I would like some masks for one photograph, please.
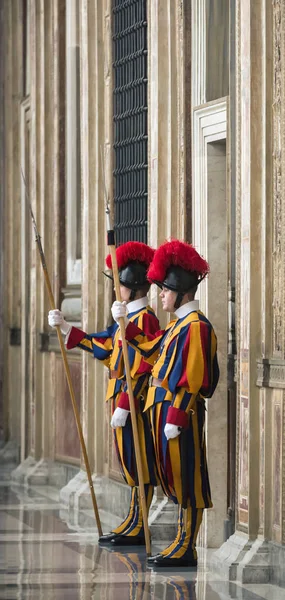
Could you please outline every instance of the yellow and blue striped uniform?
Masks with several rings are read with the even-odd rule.
[[[68,349],[77,346],[89,353],[109,368],[109,381],[105,400],[112,400],[112,414],[117,407],[129,409],[122,346],[120,339],[120,331],[117,323],[114,323],[103,332],[87,334],[81,330],[73,327],[70,333],[67,344]],[[157,476],[149,420],[149,416],[143,413],[147,391],[149,375],[151,371],[151,366],[143,360],[140,354],[134,349],[129,346],[128,350],[133,392],[137,408],[138,428],[143,467],[144,483],[157,484]],[[116,428],[114,432],[114,440],[121,471],[126,482],[131,486],[138,485],[136,471],[131,420],[129,415],[125,426]],[[151,335],[158,327],[158,321],[153,310],[149,305],[128,315],[131,322],[145,330]]]
[[[174,502],[179,504],[178,531],[175,540],[162,552],[163,560],[168,559],[174,566],[176,560],[197,561],[196,542],[204,508],[212,507],[210,487],[208,475],[204,429],[205,419],[205,398],[212,397],[219,378],[219,370],[217,358],[217,342],[215,333],[211,324],[201,311],[195,310],[169,323],[165,331],[159,331],[154,335],[146,334],[133,323],[129,324],[126,330],[126,337],[132,347],[138,349],[146,361],[152,365],[152,376],[159,380],[154,387],[150,385],[144,410],[150,413],[159,478],[164,491]],[[168,441],[163,430],[167,422],[182,427],[180,435]]]
[[[165,330],[153,335],[147,335],[133,323],[129,324],[126,331],[126,337],[132,347],[138,349],[146,361],[152,365],[152,375],[159,380],[161,387],[149,387],[145,408],[145,412],[150,409],[156,456],[161,483],[165,493],[175,502],[184,507],[206,508],[212,505],[207,465],[204,429],[205,415],[205,398],[211,397],[216,387],[219,376],[216,335],[211,324],[201,311],[194,310],[182,318],[170,322]],[[168,440],[163,432],[166,422],[182,426],[182,432],[178,437]]]
[[[129,410],[129,398],[128,398],[120,332],[118,325],[114,323],[103,332],[88,334],[77,328],[72,328],[67,343],[67,349],[77,346],[86,351],[99,360],[109,369],[109,379],[106,397],[111,403],[111,414],[119,407]],[[128,351],[134,399],[136,404],[138,432],[142,461],[143,474],[145,487],[145,495],[148,511],[152,500],[154,488],[158,481],[153,440],[150,428],[150,415],[144,411],[145,404],[151,367],[134,348],[129,347]],[[126,482],[131,488],[131,497],[128,513],[124,521],[112,532],[129,536],[143,536],[143,530],[142,509],[137,488],[138,483],[131,418],[129,414],[124,427],[118,427],[113,430],[114,443],[122,475]],[[159,325],[153,309],[147,306],[129,314],[129,320],[150,334],[156,331]]]

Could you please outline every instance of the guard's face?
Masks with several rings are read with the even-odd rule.
[[[129,302],[130,295],[131,291],[130,289],[126,287],[121,284],[120,285],[120,289],[121,297],[122,301]]]
[[[159,295],[161,299],[162,303],[162,307],[164,311],[171,312],[175,312],[175,310],[174,305],[176,300],[177,294],[178,293],[165,287],[162,287],[162,291]]]

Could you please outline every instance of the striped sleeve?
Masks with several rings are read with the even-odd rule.
[[[99,334],[88,334],[78,328],[72,327],[67,343],[67,349],[71,349],[77,347],[92,354],[94,358],[96,358],[101,361],[107,366],[109,366],[109,361],[113,348],[113,326]]]
[[[141,318],[138,323],[138,325],[142,330],[146,336],[153,336],[159,329],[159,322],[156,316],[152,313],[146,312],[142,314]],[[148,362],[141,355],[140,365],[137,371],[137,374],[150,373],[151,371],[151,364]],[[139,352],[136,353],[139,354]]]
[[[126,328],[126,339],[131,347],[132,347],[139,352],[147,363],[154,364],[159,354],[160,344],[165,331],[159,331],[153,334],[152,333],[144,334],[146,333],[131,321]]]

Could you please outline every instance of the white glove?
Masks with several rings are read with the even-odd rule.
[[[55,328],[56,326],[60,326],[61,332],[66,335],[70,332],[70,331],[72,327],[67,321],[66,322],[61,311],[57,309],[54,310],[50,310],[48,316],[48,322],[51,327]]]
[[[180,428],[176,425],[168,423],[165,425],[164,432],[167,439],[167,440],[175,438],[181,433],[181,428]]]
[[[118,323],[119,323],[119,319],[123,317],[125,321],[125,323],[126,327],[129,321],[127,318],[128,310],[126,304],[126,302],[123,302],[115,301],[112,306],[111,309],[112,315],[114,320]]]
[[[117,407],[114,412],[112,416],[111,421],[110,423],[112,428],[123,427],[125,426],[129,412],[128,410],[118,407]]]

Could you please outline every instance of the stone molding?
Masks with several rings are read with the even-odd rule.
[[[210,570],[231,581],[238,581],[242,583],[268,583],[270,579],[270,557],[268,543],[262,539],[250,540],[247,535],[236,531],[213,555],[210,564]]]
[[[40,332],[39,336],[39,340],[38,347],[41,352],[54,352],[60,354],[61,352],[56,331],[55,330],[48,333]],[[72,354],[72,355],[76,354],[82,358],[82,351],[78,348],[73,348],[72,350],[68,350],[68,355]],[[80,324],[76,323],[71,323],[73,326],[80,327]]]
[[[207,259],[208,251],[208,231],[205,225],[208,219],[207,168],[208,163],[207,148],[207,144],[227,138],[227,98],[223,98],[193,110],[193,156],[192,160],[193,188],[192,206],[193,212],[193,242],[198,251]],[[199,288],[198,294],[200,294],[201,310],[207,313],[208,303],[208,289],[207,278]]]
[[[257,376],[256,385],[259,387],[265,387],[281,389],[285,389],[285,360],[273,359],[263,359],[257,360]]]
[[[64,314],[65,320],[72,322],[81,322],[82,308],[81,285],[74,285],[66,287],[62,290],[64,294],[64,298],[61,305],[61,310]]]

